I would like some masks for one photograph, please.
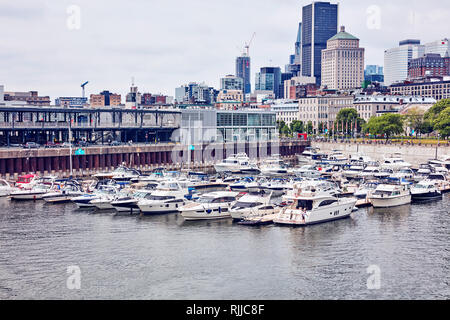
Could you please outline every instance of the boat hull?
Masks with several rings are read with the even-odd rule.
[[[370,202],[371,202],[373,207],[376,208],[383,208],[394,207],[409,204],[411,203],[411,195],[405,195],[397,197],[392,198],[392,197],[387,198],[387,197],[383,198],[375,197],[370,198]]]

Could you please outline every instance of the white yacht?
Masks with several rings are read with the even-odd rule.
[[[380,179],[386,179],[391,176],[394,172],[394,170],[389,168],[383,168],[378,172],[376,172],[373,174],[375,178]]]
[[[328,163],[332,165],[342,165],[347,163],[348,161],[347,157],[340,151],[336,150],[329,155],[326,161]]]
[[[243,196],[237,201],[233,205],[230,210],[231,216],[234,220],[240,220],[250,216],[258,216],[275,213],[275,207],[269,203],[273,193],[265,194],[260,194],[247,194]],[[271,211],[267,209],[269,205],[272,209]]]
[[[140,172],[134,169],[128,168],[123,165],[121,165],[111,172],[106,172],[94,174],[93,177],[99,179],[99,180],[106,179],[113,179],[116,181],[128,181],[137,179],[141,176]]]
[[[14,189],[5,179],[0,179],[0,197],[2,197],[9,196],[10,194]]]
[[[111,201],[111,206],[118,212],[123,212],[131,214],[140,212],[138,204],[139,201],[151,195],[154,190],[148,189],[141,189],[133,192],[129,191],[122,191],[117,195],[113,201]]]
[[[413,180],[415,175],[414,171],[410,168],[409,167],[405,167],[395,172],[389,177],[390,179],[402,181],[403,180]]]
[[[301,177],[312,179],[319,178],[321,175],[321,171],[318,171],[316,166],[314,165],[304,165],[299,168],[297,168],[292,171],[296,176]]]
[[[450,182],[447,177],[447,176],[441,173],[431,173],[427,178],[427,180],[431,180],[438,188],[441,192],[446,192],[450,191]]]
[[[178,211],[180,207],[184,206],[189,201],[185,198],[192,195],[193,190],[189,189],[189,181],[167,181],[160,184],[155,190],[138,201],[137,205],[143,215],[160,214],[169,213]]]
[[[348,169],[343,171],[342,175],[347,178],[352,179],[359,178],[362,173],[364,169],[364,166],[360,165],[351,165]]]
[[[262,175],[271,176],[285,176],[288,172],[286,164],[284,162],[279,154],[275,154],[268,158],[263,160],[263,161],[260,167],[261,173]]]
[[[277,224],[305,226],[349,217],[356,203],[356,199],[352,198],[336,198],[331,193],[319,188],[317,184],[306,182],[301,184],[296,184],[292,192],[283,197],[284,200],[288,201],[289,205],[281,210],[277,217],[272,221]]]
[[[380,184],[372,194],[369,198],[374,208],[383,208],[399,206],[404,205],[411,203],[411,193],[408,185],[403,184],[399,185],[394,185]]]
[[[220,191],[204,194],[198,198],[195,202],[191,202],[180,208],[179,207],[179,211],[185,220],[204,220],[219,219],[230,218],[231,216],[229,211],[233,203],[237,200],[238,192],[226,191]]]
[[[217,173],[229,172],[240,173],[253,173],[251,172],[259,173],[259,168],[254,163],[250,163],[249,157],[244,153],[239,153],[228,157],[221,162],[214,165],[214,167]]]
[[[359,175],[360,178],[365,179],[373,179],[377,173],[380,173],[381,169],[376,163],[369,163]]]
[[[411,194],[412,202],[420,202],[438,200],[442,199],[442,194],[440,190],[436,186],[434,182],[430,180],[425,180],[421,181],[413,187],[411,189]]]
[[[41,200],[44,195],[53,190],[55,177],[42,177],[29,189],[16,189],[10,192],[10,196],[11,200]]]
[[[382,168],[385,168],[394,170],[399,170],[406,167],[410,168],[412,166],[410,163],[406,162],[397,154],[396,154],[386,158],[385,157],[381,165]]]
[[[76,182],[72,181],[68,181],[61,187],[63,188],[59,188],[53,192],[50,192],[42,196],[42,198],[45,202],[52,203],[57,203],[70,202],[73,197],[80,196],[84,193],[80,184]]]
[[[99,185],[97,189],[94,192],[90,193],[83,194],[83,195],[71,198],[71,201],[76,204],[78,208],[94,208],[96,203],[92,203],[93,200],[97,200],[99,199],[106,194],[107,195],[114,195],[118,193],[118,190],[116,186],[112,185]]]

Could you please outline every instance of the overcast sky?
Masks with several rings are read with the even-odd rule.
[[[162,93],[173,96],[175,87],[192,81],[201,82],[219,88],[219,78],[235,72],[235,57],[240,55],[246,42],[256,33],[250,51],[252,62],[252,88],[254,88],[254,74],[263,66],[279,66],[283,69],[294,49],[298,24],[301,20],[301,7],[312,1],[290,0],[131,0],[126,1],[88,0],[0,0],[0,84],[5,84],[5,91],[21,91],[38,90],[41,95],[50,95],[53,103],[57,96],[81,96],[80,84],[85,81],[91,81],[86,87],[86,94],[97,93],[105,89],[125,95],[128,90],[133,76],[140,92]],[[360,43],[366,50],[365,64],[383,64],[383,54],[385,49],[397,46],[399,40],[410,38],[421,39],[423,43],[450,37],[450,5],[448,0],[372,0],[342,0],[340,4],[339,24],[347,26],[345,30],[361,39]],[[67,9],[76,4],[80,10],[79,26],[74,12]]]

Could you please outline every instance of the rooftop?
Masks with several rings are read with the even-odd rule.
[[[328,41],[339,40],[359,40],[358,38],[350,34],[345,31],[345,27],[343,26],[342,25],[339,33],[338,33],[328,40]]]

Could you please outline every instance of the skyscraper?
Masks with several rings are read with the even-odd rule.
[[[242,78],[244,83],[244,94],[250,93],[251,91],[250,69],[250,57],[245,53],[241,56],[236,58],[236,76]]]
[[[326,49],[322,51],[322,80],[321,85],[333,90],[359,88],[364,80],[364,48],[359,48],[359,39],[346,32],[344,26],[342,26],[340,32],[328,40]]]
[[[425,54],[430,54],[428,53],[435,54],[440,54],[442,58],[443,56],[444,58],[448,51],[449,55],[450,53],[450,41],[446,38],[444,39],[428,43],[425,44]]]
[[[416,40],[408,39],[409,40],[400,41],[399,46],[391,49],[385,50],[384,57],[384,83],[387,87],[394,83],[403,81],[408,78],[408,65],[411,59],[419,58],[424,55],[425,51],[425,47],[420,44],[420,40]]]
[[[281,74],[281,69],[278,67],[262,67],[259,73],[256,73],[255,82],[255,90],[270,91],[274,92],[276,98],[278,98],[282,95],[280,94]]]
[[[338,4],[332,4],[328,2],[313,2],[313,3],[302,8],[301,43],[302,58],[301,67],[303,76],[312,76],[316,77],[316,83],[321,84],[321,62],[322,56],[321,51],[327,48],[327,40],[334,36],[338,31]]]

